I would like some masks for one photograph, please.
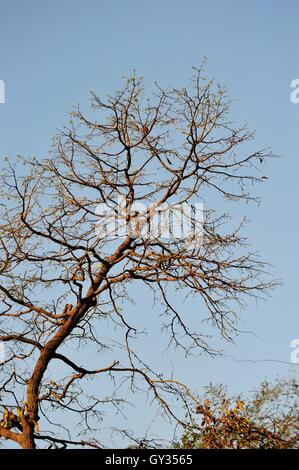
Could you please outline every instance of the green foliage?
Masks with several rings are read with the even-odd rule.
[[[174,444],[176,448],[203,448],[218,449],[229,448],[233,449],[242,448],[299,448],[299,421],[298,394],[299,386],[297,380],[293,379],[278,379],[273,383],[264,380],[258,389],[245,399],[241,396],[229,397],[227,390],[224,386],[209,386],[201,400],[195,400],[199,403],[195,408],[191,423],[185,431],[180,442]]]

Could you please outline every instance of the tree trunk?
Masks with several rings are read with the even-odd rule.
[[[34,432],[34,426],[31,424],[33,423],[25,422],[23,426],[22,438],[20,442],[22,448],[25,449],[35,449]]]

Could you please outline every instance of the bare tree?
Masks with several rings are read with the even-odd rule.
[[[143,283],[164,306],[166,328],[172,343],[189,353],[194,349],[211,354],[217,354],[199,327],[206,311],[211,323],[229,341],[237,327],[237,314],[246,304],[246,297],[266,297],[276,283],[267,277],[266,266],[254,252],[249,252],[242,231],[244,220],[234,229],[228,215],[208,208],[204,210],[201,239],[191,211],[188,217],[194,232],[186,238],[176,236],[170,231],[168,238],[156,233],[148,235],[147,228],[158,227],[154,220],[160,209],[171,206],[190,208],[199,201],[219,200],[242,201],[258,200],[250,192],[253,184],[264,182],[261,163],[272,154],[267,150],[250,153],[248,143],[254,136],[246,127],[237,127],[228,120],[229,102],[225,89],[204,78],[201,69],[196,69],[187,88],[162,90],[157,85],[150,99],[145,96],[143,80],[134,76],[127,80],[123,88],[104,101],[92,93],[91,112],[83,113],[79,107],[72,112],[69,124],[55,137],[49,159],[19,158],[19,162],[8,161],[2,174],[0,294],[1,302],[0,340],[5,343],[6,356],[1,368],[1,408],[0,437],[14,441],[24,448],[76,445],[101,446],[96,438],[103,402],[119,407],[122,402],[116,392],[105,398],[83,393],[87,378],[104,375],[116,380],[126,380],[132,391],[144,386],[151,397],[159,403],[167,415],[183,424],[183,419],[171,405],[172,396],[179,396],[186,405],[184,387],[145,364],[131,341],[139,333],[126,317],[126,302],[130,300],[130,285]],[[193,327],[173,304],[170,285],[187,295],[194,294],[194,314]],[[101,337],[101,325],[103,321],[118,329],[119,339],[112,352],[115,357],[111,363],[103,363],[101,352],[107,346]],[[76,415],[83,427],[79,441],[66,427],[61,412]],[[91,347],[91,362],[97,361],[97,368],[76,364],[75,352]],[[108,230],[114,220],[122,221],[129,230],[121,238]],[[59,376],[53,363],[60,363]],[[59,429],[53,433],[55,423]]]

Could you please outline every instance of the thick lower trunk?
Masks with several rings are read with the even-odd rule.
[[[34,432],[34,427],[30,424],[32,423],[26,423],[23,428],[22,437],[21,441],[20,442],[22,448],[25,449],[35,449]]]

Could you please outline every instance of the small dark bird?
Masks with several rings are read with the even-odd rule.
[[[166,157],[166,159],[170,166],[171,164],[172,166],[172,163],[168,157]]]
[[[264,158],[260,157],[259,160],[261,164],[262,164],[264,160],[262,159]]]

